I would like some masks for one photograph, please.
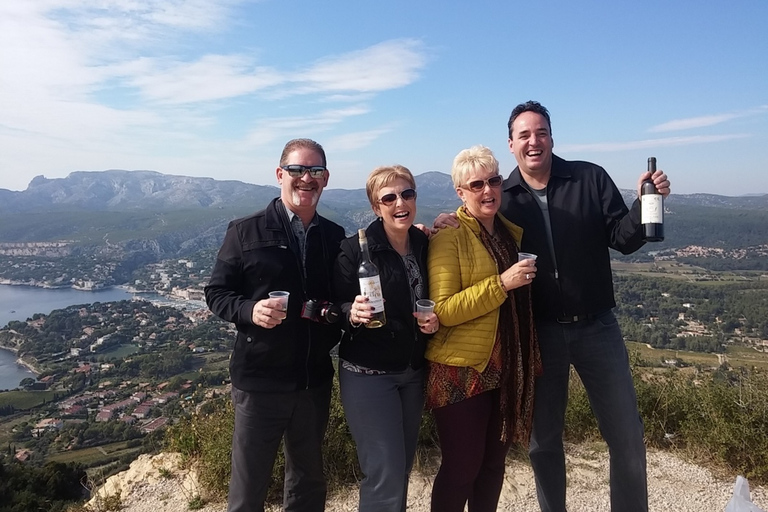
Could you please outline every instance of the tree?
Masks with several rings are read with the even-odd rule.
[[[28,377],[23,379],[20,382],[19,387],[26,389],[32,388],[31,387],[35,384],[36,380],[33,378]]]

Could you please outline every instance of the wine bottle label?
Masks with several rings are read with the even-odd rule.
[[[384,311],[384,304],[381,284],[379,275],[371,277],[363,277],[359,278],[361,294],[369,299],[369,303],[373,308],[373,312],[375,313]]]
[[[641,222],[644,224],[659,224],[663,223],[663,196],[660,194],[646,194],[641,197]]]

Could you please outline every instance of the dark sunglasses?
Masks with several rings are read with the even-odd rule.
[[[292,165],[288,165],[281,168],[289,174],[293,178],[299,178],[303,176],[307,171],[312,178],[320,178],[327,169],[325,166],[314,166]]]
[[[398,195],[405,201],[415,200],[417,196],[417,191],[411,188],[407,188],[400,192],[400,194],[392,193],[387,194],[381,197],[378,202],[386,206],[390,206],[396,202]]]
[[[486,180],[474,180],[468,183],[465,188],[473,192],[478,192],[482,191],[485,187],[486,183],[492,188],[496,188],[502,185],[503,179],[502,175],[496,175],[491,177]]]

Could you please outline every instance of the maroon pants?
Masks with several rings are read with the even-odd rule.
[[[496,510],[504,478],[506,456],[511,443],[500,442],[501,418],[499,400],[500,391],[496,389],[444,407],[433,410],[438,431],[442,456],[441,465],[433,486],[431,505],[431,512],[462,512],[468,502],[469,512],[491,512]]]

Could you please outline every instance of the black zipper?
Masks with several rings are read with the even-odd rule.
[[[303,263],[301,249],[286,211],[280,211],[284,226],[288,240],[288,246],[294,256],[300,278],[303,295],[303,303],[308,297],[306,285],[305,269]],[[309,388],[309,363],[312,339],[311,332],[311,320],[306,322],[307,341],[305,359],[305,390]],[[305,249],[308,243],[308,228],[305,231]],[[281,204],[282,208],[288,208]],[[319,226],[319,218],[318,220],[318,228]]]
[[[407,280],[408,274],[407,269],[404,264],[402,256],[390,245],[384,247],[384,250],[394,253],[402,269],[403,274],[406,278],[406,282],[405,286],[407,294],[413,300],[414,296],[411,292],[410,285]],[[418,343],[418,337],[419,335],[416,317],[411,317],[411,326],[413,337],[413,343],[410,355],[407,362],[409,367],[413,357],[413,351],[415,350]],[[412,301],[410,309],[415,310],[415,305]],[[395,338],[396,333],[392,330],[392,338]],[[420,260],[417,256],[417,266]],[[409,245],[410,243],[410,234],[409,236]],[[421,268],[418,269],[421,273]]]

